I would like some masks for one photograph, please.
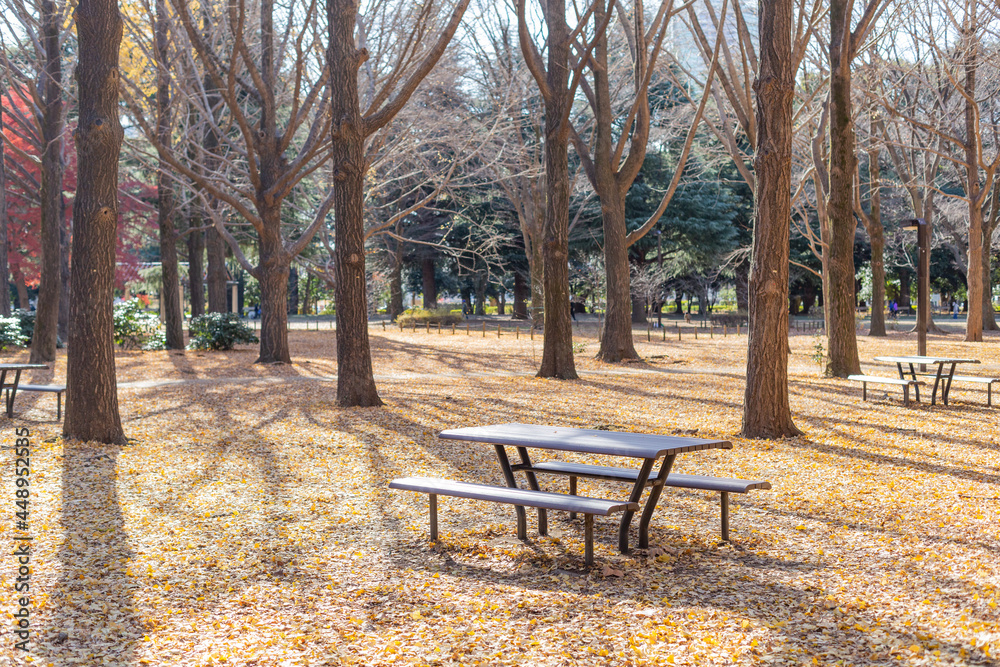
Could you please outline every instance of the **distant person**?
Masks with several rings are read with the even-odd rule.
[[[952,304],[953,319],[958,319],[959,310],[960,310],[959,302],[955,299]]]
[[[895,320],[898,316],[898,305],[895,300],[891,300],[889,305],[890,317]]]

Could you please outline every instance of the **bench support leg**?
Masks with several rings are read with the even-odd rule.
[[[904,406],[908,407],[909,405],[909,385],[903,385],[904,401]]]
[[[57,421],[61,420],[61,393],[57,392]]]
[[[867,392],[866,390],[867,386],[867,382],[862,381],[863,391],[863,401],[867,401]]]
[[[585,514],[584,523],[585,521],[585,564],[589,566],[593,564],[593,514]]]
[[[991,394],[992,387],[992,383],[988,383],[987,385],[988,389],[988,401],[987,403],[988,407],[992,407],[992,392]]]
[[[665,481],[669,473],[675,458],[675,456],[668,455],[663,462],[654,481],[642,513],[639,526],[639,548],[648,548],[648,529],[652,514],[655,508],[664,486]]]
[[[438,540],[437,503],[437,494],[429,494],[429,504],[430,526],[430,537],[432,542],[437,542]]]
[[[721,497],[720,501],[721,507],[721,519],[722,541],[729,541],[729,492],[721,492]]]
[[[570,476],[569,481],[569,495],[577,495],[577,477],[573,476]],[[569,520],[575,520],[577,513],[575,512],[569,512]]]
[[[538,527],[539,535],[543,536],[547,535],[547,511],[543,508],[538,508]],[[525,475],[530,489],[536,491],[540,491],[536,476],[532,471],[525,471]],[[517,447],[522,464],[530,466],[531,462],[526,447]]]
[[[508,488],[517,488],[517,484],[505,449],[503,445],[495,445],[495,451]],[[517,516],[518,532],[518,538],[523,540],[526,539],[526,509],[522,506],[515,506],[515,511]]]

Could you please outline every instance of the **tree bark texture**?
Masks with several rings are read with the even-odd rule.
[[[788,320],[787,306],[792,143],[792,105],[794,90],[791,50],[792,0],[761,0],[759,21],[760,55],[759,72],[753,86],[757,103],[756,118],[759,133],[754,165],[757,181],[755,191],[754,226],[749,293],[749,337],[745,395],[741,435],[751,438],[776,438],[801,434],[792,421],[789,404],[787,382]]]
[[[262,216],[264,234],[260,234],[259,245],[260,256],[255,277],[259,281],[261,298],[261,323],[259,356],[254,363],[291,363],[288,341],[287,318],[290,266],[293,258],[284,248],[280,234],[280,205],[276,205],[271,209],[265,209]]]
[[[189,230],[186,241],[188,249],[188,266],[191,312],[191,318],[205,314],[204,283],[203,278],[204,266],[205,238],[203,230]],[[190,228],[201,226],[201,220],[191,215],[188,223]]]
[[[164,318],[165,330],[165,345],[167,349],[185,349],[179,288],[180,284],[176,242],[174,192],[168,173],[171,169],[161,155],[157,173],[157,202],[161,272],[160,308]],[[169,21],[165,0],[157,0],[155,4],[154,53],[157,69],[156,111],[157,117],[157,137],[162,146],[169,147],[171,143],[171,117],[170,65],[168,57],[169,39],[168,29]]]
[[[365,136],[358,95],[357,73],[367,54],[355,47],[354,32],[357,5],[353,0],[326,0],[329,37],[327,60],[330,69],[331,89],[336,92],[331,100],[334,209],[336,222],[335,239],[338,386],[337,403],[346,407],[382,406],[373,377],[367,319],[367,289],[365,268],[363,192],[365,167],[364,144]]]
[[[857,345],[855,317],[855,270],[853,254],[856,225],[853,208],[854,196],[854,180],[857,169],[857,159],[855,155],[855,133],[852,115],[850,34],[853,0],[830,0],[830,38],[829,51],[831,71],[830,86],[830,153],[828,214],[831,227],[831,241],[829,247],[829,288],[825,301],[828,318],[826,322],[828,344],[827,375],[842,377],[860,373],[860,361]]]
[[[41,0],[42,38],[46,61],[41,88],[44,96],[41,129],[42,148],[41,163],[40,277],[30,358],[31,363],[50,363],[54,361],[57,347],[59,300],[61,290],[60,269],[60,231],[63,224],[62,190],[64,169],[63,156],[63,136],[65,117],[63,101],[59,14],[53,0]]]
[[[113,341],[112,308],[118,211],[118,162],[123,135],[118,109],[119,91],[118,55],[122,37],[122,21],[116,0],[81,0],[75,12],[79,53],[76,73],[79,95],[78,126],[75,135],[78,170],[78,184],[73,213],[72,296],[68,347],[66,405],[64,435],[69,438],[126,445],[119,415]]]
[[[884,261],[884,230],[881,219],[880,194],[881,185],[878,149],[872,149],[867,152],[869,157],[870,199],[870,212],[867,218],[868,226],[867,231],[869,236],[871,248],[872,295],[870,307],[871,319],[869,335],[875,337],[886,337],[885,316],[885,304],[886,300],[885,289],[886,279]]]
[[[404,312],[402,281],[402,245],[399,241],[395,241],[395,247],[390,253],[389,290],[388,316],[391,321],[395,321],[397,317]]]
[[[513,296],[512,319],[519,320],[526,320],[528,317],[526,302],[526,293],[528,293],[528,287],[522,273],[515,271],[514,275],[513,292]]]
[[[965,69],[965,164],[967,177],[966,194],[969,203],[967,277],[968,308],[965,341],[970,342],[983,342],[983,271],[984,225],[983,215],[984,191],[979,176],[979,160],[977,140],[980,131],[975,105],[978,45],[975,41],[976,22],[976,3],[969,3],[971,14],[966,20]]]
[[[59,339],[64,342],[68,340],[71,291],[71,276],[70,259],[71,231],[64,212],[59,217],[63,222],[60,227],[60,296],[58,312],[58,321],[57,328]],[[61,201],[61,209],[65,212],[66,207],[65,196]]]
[[[572,347],[572,323],[570,311],[568,252],[569,203],[570,195],[568,156],[569,126],[562,120],[572,102],[568,89],[570,36],[566,20],[566,0],[550,0],[544,4],[545,19],[548,30],[548,58],[546,80],[550,95],[545,100],[545,144],[544,151],[547,197],[545,221],[542,236],[544,291],[544,335],[542,359],[536,376],[564,379],[578,379]]]
[[[424,309],[433,309],[437,308],[437,288],[435,274],[435,263],[433,257],[429,256],[421,259],[423,302]]]
[[[208,301],[208,313],[222,313],[227,311],[227,282],[228,272],[226,266],[226,242],[216,228],[209,228],[206,232]]]
[[[6,176],[5,143],[0,139],[0,315],[7,316],[11,315],[10,289],[8,285],[9,281],[8,250],[8,222],[6,200]],[[0,106],[0,138],[4,132],[4,110]],[[0,84],[0,98],[4,97],[4,90]]]
[[[992,272],[992,245],[991,241],[993,232],[997,225],[998,215],[997,185],[994,184],[990,216],[983,223],[983,257],[982,262],[983,284],[983,329],[993,331],[1000,329],[996,321],[995,313],[992,300],[993,289]]]

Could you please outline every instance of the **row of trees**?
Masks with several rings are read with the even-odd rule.
[[[883,312],[885,212],[907,210],[905,216],[959,218],[942,200],[967,203],[967,224],[936,227],[966,268],[970,313],[966,339],[976,341],[992,322],[989,251],[996,218],[997,125],[992,100],[997,84],[995,16],[971,0],[960,5],[929,0],[923,12],[890,11],[888,1],[762,0],[759,12],[737,0],[703,0],[687,3],[611,0],[484,3],[469,13],[470,0],[421,3],[298,0],[278,7],[270,0],[190,4],[185,0],[134,3],[123,13],[109,0],[86,0],[78,7],[74,40],[62,0],[3,0],[5,8],[4,84],[23,109],[5,112],[5,193],[19,192],[38,204],[39,301],[33,359],[53,360],[61,305],[103,313],[67,335],[82,342],[69,382],[78,388],[82,372],[111,374],[85,416],[68,407],[67,434],[97,435],[82,425],[116,422],[110,348],[90,348],[108,333],[120,210],[120,197],[118,147],[125,138],[130,173],[142,174],[155,204],[168,347],[183,346],[178,260],[188,257],[195,312],[201,311],[202,261],[207,258],[209,309],[224,309],[224,266],[227,254],[259,282],[262,309],[260,363],[290,362],[285,323],[290,266],[297,261],[336,291],[340,405],[380,405],[372,373],[367,331],[370,254],[379,253],[390,277],[391,309],[401,307],[401,266],[408,251],[423,247],[422,263],[438,252],[475,272],[503,262],[527,280],[536,319],[545,329],[540,377],[575,378],[569,308],[571,237],[587,234],[599,244],[608,311],[598,356],[612,362],[637,358],[631,335],[637,268],[657,260],[694,183],[712,180],[715,192],[754,200],[752,251],[727,260],[738,286],[749,268],[750,349],[744,433],[771,436],[793,434],[785,380],[790,233],[794,230],[816,258],[823,283],[830,374],[845,375],[859,370],[855,328],[855,244],[859,219],[871,242],[874,312]],[[721,264],[724,252],[752,241],[739,222],[748,217],[737,201],[716,216],[703,262]],[[71,235],[65,222],[66,164],[62,143],[68,124],[73,127],[79,164]],[[75,86],[61,75],[66,59],[77,58]],[[516,233],[524,262],[504,258]],[[120,436],[120,426],[99,433],[102,439]],[[84,44],[86,29],[105,42]],[[71,388],[69,406],[84,395]],[[313,19],[325,7],[326,26]]]

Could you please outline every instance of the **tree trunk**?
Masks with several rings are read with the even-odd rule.
[[[216,228],[209,228],[206,232],[208,301],[208,313],[223,313],[227,311],[227,282],[228,272],[226,266],[226,242]]]
[[[992,231],[996,223],[995,219],[990,222],[984,220],[983,232],[982,276],[983,292],[983,330],[995,331],[999,329],[995,316],[992,299],[993,290],[992,275],[992,260],[991,245]]]
[[[544,6],[548,35],[547,85],[550,95],[545,101],[545,143],[544,152],[547,196],[545,220],[542,237],[544,288],[544,337],[542,359],[536,376],[569,379],[577,379],[572,346],[572,323],[570,311],[568,256],[569,199],[570,195],[568,156],[569,127],[563,120],[572,104],[568,87],[570,35],[566,20],[566,0],[550,0]]]
[[[533,243],[529,264],[530,276],[531,319],[533,328],[544,328],[544,253],[544,242],[540,239]],[[542,225],[544,229],[544,220]]]
[[[71,231],[65,214],[66,206],[65,197],[61,197],[60,230],[60,294],[57,329],[59,338],[65,343],[68,339],[70,312],[71,286],[70,251],[71,239]]]
[[[734,286],[738,313],[749,313],[749,277],[750,263],[746,261],[740,261],[734,269]]]
[[[176,243],[177,239],[174,219],[175,209],[173,188],[169,174],[172,170],[160,155],[157,174],[157,204],[161,274],[160,310],[163,315],[165,328],[165,345],[167,349],[184,349],[183,323],[179,289],[180,285]],[[171,143],[170,92],[171,73],[167,51],[169,42],[168,28],[169,22],[166,0],[157,0],[155,4],[155,20],[154,57],[157,69],[156,111],[157,117],[157,138],[161,145],[169,148]]]
[[[21,310],[27,310],[29,307],[29,298],[26,283],[22,273],[18,268],[12,269],[12,278],[15,285],[16,295],[16,307]]]
[[[977,55],[979,44],[972,41],[976,27],[975,3],[969,3],[972,14],[967,18],[966,25],[969,29],[969,42],[965,48],[965,121],[966,139],[965,143],[966,191],[969,208],[967,269],[966,273],[968,300],[969,304],[967,317],[966,342],[983,342],[983,307],[984,303],[983,274],[984,227],[983,214],[984,192],[979,177],[979,154],[977,142],[979,118],[974,100],[976,95]],[[991,184],[987,183],[987,190]]]
[[[435,277],[435,262],[433,257],[424,257],[421,261],[422,281],[423,307],[428,310],[437,308],[437,289]]]
[[[526,302],[526,292],[528,291],[523,274],[516,270],[514,274],[513,295],[513,306],[512,319],[519,320],[526,320],[528,317]]]
[[[630,271],[627,248],[625,240],[627,232],[623,199],[619,196],[610,161],[610,137],[608,137],[609,156],[606,162],[603,158],[604,154],[595,149],[598,156],[595,165],[601,190],[606,186],[611,190],[600,196],[605,240],[604,251],[607,294],[607,308],[606,317],[601,333],[600,348],[596,358],[611,363],[639,358],[634,346],[632,331],[634,317],[633,298],[630,287]],[[602,172],[608,172],[604,176],[610,179],[610,184],[603,183]],[[638,321],[645,322],[644,314],[640,310]],[[598,148],[602,143],[599,138]]]
[[[870,305],[871,321],[869,335],[875,337],[886,337],[885,316],[885,287],[886,283],[884,261],[884,231],[881,219],[880,202],[880,167],[878,162],[879,154],[878,149],[869,149],[869,176],[871,184],[869,224],[867,230],[869,234],[871,249],[872,291],[872,301]]]
[[[475,308],[475,314],[478,316],[485,316],[486,312],[485,307],[486,303],[486,289],[487,285],[485,276],[481,275],[476,277],[475,288],[475,295],[476,299]]]
[[[5,144],[0,138],[0,315],[6,317],[11,315],[10,291],[9,287],[10,277],[10,272],[8,264],[8,222],[6,200],[6,175]],[[4,137],[4,109],[0,106],[0,137]],[[0,83],[0,100],[5,94],[2,83]]]
[[[852,116],[851,81],[850,27],[852,0],[830,0],[830,37],[829,52],[831,67],[830,92],[830,153],[828,214],[832,232],[829,248],[829,278],[826,296],[828,351],[827,375],[842,377],[860,373],[860,361],[857,345],[855,314],[855,271],[853,254],[856,225],[853,208],[854,179],[857,171],[857,159],[855,155],[855,134]]]
[[[498,315],[502,316],[506,316],[506,294],[502,283],[500,283],[498,290],[499,290],[498,299]]]
[[[286,279],[286,284],[287,298],[285,311],[287,315],[297,315],[299,312],[299,278],[297,268],[291,267],[288,275]]]
[[[261,297],[261,323],[259,356],[255,363],[291,363],[288,344],[287,321],[288,293],[291,256],[283,247],[280,236],[272,231],[274,227],[269,227],[268,223],[280,219],[280,208],[274,207],[278,210],[267,210],[263,216],[265,233],[260,236],[260,259],[255,277],[259,281]]]
[[[188,251],[190,300],[191,308],[191,318],[204,315],[205,309],[203,274],[204,270],[203,261],[205,241],[204,231],[189,231],[187,238]],[[189,227],[199,227],[202,222],[193,215],[189,218]]]
[[[354,35],[357,4],[352,0],[326,0],[329,36],[327,58],[331,81],[331,90],[337,91],[331,100],[334,207],[336,224],[335,239],[338,386],[337,395],[338,404],[345,407],[382,406],[373,377],[367,321],[367,290],[365,269],[363,192],[366,167],[364,152],[365,135],[360,111],[357,84],[358,70],[367,54],[356,49]]]
[[[759,73],[753,86],[757,102],[756,119],[759,134],[754,164],[757,181],[755,190],[754,225],[749,294],[749,337],[745,395],[741,435],[750,438],[776,438],[801,434],[792,421],[789,404],[787,382],[788,322],[787,305],[792,144],[792,108],[794,85],[791,51],[792,0],[761,0],[759,21],[760,55]]]
[[[391,261],[389,287],[390,294],[388,308],[388,316],[391,321],[395,321],[404,311],[402,283],[402,245],[396,240],[396,248],[390,253]]]
[[[630,301],[630,312],[629,337],[632,338],[632,324],[647,324],[646,305],[646,299],[631,294]]]
[[[45,66],[43,91],[44,103],[41,132],[42,148],[41,162],[40,279],[34,329],[30,355],[30,363],[52,363],[55,359],[57,341],[59,300],[61,288],[60,271],[60,231],[62,226],[63,147],[64,114],[63,101],[59,14],[53,0],[41,0],[42,37],[45,54]]]
[[[78,184],[73,213],[72,288],[70,337],[68,342],[66,406],[63,434],[68,438],[122,445],[126,444],[119,415],[113,341],[112,308],[118,211],[118,163],[123,132],[119,119],[119,80],[118,59],[123,27],[116,0],[81,0],[74,14],[77,28],[78,64],[76,71],[79,111],[75,136],[78,170]]]

